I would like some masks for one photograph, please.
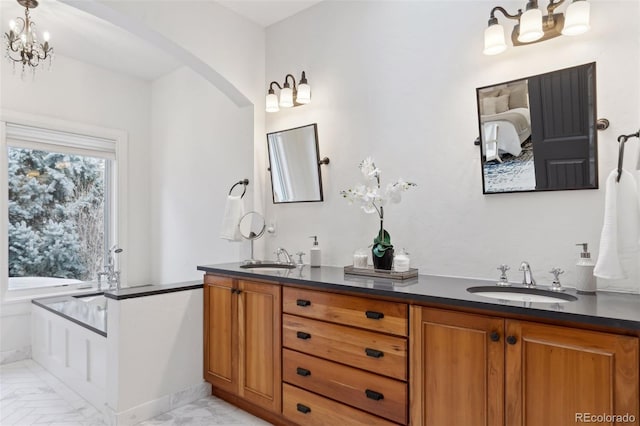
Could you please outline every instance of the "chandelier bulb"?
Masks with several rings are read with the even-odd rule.
[[[16,21],[12,19],[12,20],[9,21],[9,26],[12,31],[16,29]]]
[[[45,42],[49,42],[50,40],[50,33],[48,31],[44,31],[46,32],[43,32],[43,39]]]

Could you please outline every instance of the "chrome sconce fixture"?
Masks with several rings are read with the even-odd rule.
[[[34,71],[40,62],[48,58],[50,63],[53,53],[53,49],[49,43],[50,37],[49,33],[45,31],[42,35],[43,43],[39,43],[35,22],[31,20],[30,11],[38,6],[38,0],[17,0],[18,3],[25,8],[25,18],[19,17],[9,23],[9,32],[4,34],[6,45],[6,57],[14,63],[22,63],[23,74],[27,66],[32,67]]]
[[[511,37],[514,46],[520,46],[547,40],[562,35],[579,35],[589,30],[590,6],[587,0],[574,0],[568,7],[565,14],[554,12],[566,0],[550,0],[547,9],[547,15],[543,16],[536,0],[529,0],[526,5],[524,14],[520,8],[516,14],[510,14],[503,8],[499,6],[495,7],[491,10],[488,26],[484,33],[484,48],[483,53],[487,55],[494,55],[503,52],[507,47],[505,36],[504,27],[499,24],[494,12],[499,11],[507,18],[519,21],[513,29]]]
[[[278,112],[280,107],[287,108],[307,104],[311,102],[311,90],[306,77],[305,71],[303,71],[298,85],[297,86],[293,75],[287,74],[283,85],[281,87],[278,82],[274,81],[270,82],[268,93],[266,97],[266,112]],[[274,85],[280,90],[280,98],[275,94]],[[293,88],[292,88],[288,80],[291,79]]]

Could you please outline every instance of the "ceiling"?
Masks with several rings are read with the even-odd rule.
[[[47,30],[51,35],[51,44],[54,49],[54,53],[117,72],[148,80],[153,80],[178,68],[181,64],[171,55],[127,31],[97,17],[64,3],[53,0],[41,0],[39,7],[31,10],[31,17],[38,27],[38,35]],[[322,0],[220,0],[219,3],[263,27],[268,26],[295,14],[317,3]],[[9,20],[24,16],[24,9],[14,0],[0,0],[0,27],[3,33],[7,30]]]
[[[263,27],[266,27],[293,15],[318,3],[323,0],[218,0],[219,3]]]
[[[61,2],[44,0],[40,2],[40,6],[30,11],[31,18],[36,24],[39,34],[48,30],[51,35],[51,44],[54,49],[54,54],[68,57],[103,68],[148,80],[153,80],[179,67],[180,63],[171,56],[140,38],[108,22]],[[24,16],[24,9],[14,0],[0,0],[0,15],[2,19],[0,26],[3,33],[8,29],[8,20]],[[55,70],[55,56],[53,66]]]

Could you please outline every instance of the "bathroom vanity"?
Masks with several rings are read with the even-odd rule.
[[[640,296],[610,293],[578,297],[575,301],[563,303],[535,303],[491,299],[467,292],[467,288],[491,284],[486,281],[425,276],[403,282],[346,276],[342,268],[328,267],[274,271],[246,270],[237,263],[197,267],[204,272],[204,376],[213,386],[213,393],[273,423],[287,425],[441,425],[448,424],[481,425],[527,425],[574,424],[578,418],[597,415],[626,416],[627,424],[639,424],[639,376]]]

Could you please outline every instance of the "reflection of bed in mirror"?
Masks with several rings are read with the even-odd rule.
[[[597,160],[595,62],[483,87],[476,89],[479,131],[483,193],[496,193],[549,190],[584,189],[596,189],[598,185]]]
[[[487,156],[487,162],[491,158],[500,161],[500,155],[508,153],[516,157],[522,153],[522,144],[531,136],[531,121],[529,108],[527,79],[511,83],[478,90],[480,114],[482,146],[483,155]]]

